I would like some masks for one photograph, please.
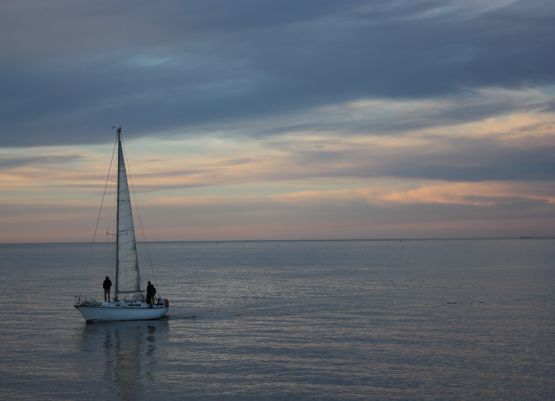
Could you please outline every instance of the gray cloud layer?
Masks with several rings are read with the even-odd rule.
[[[368,97],[401,98],[425,98],[452,95],[466,89],[493,86],[516,87],[555,83],[555,54],[552,50],[552,39],[555,35],[555,4],[551,1],[494,1],[485,6],[478,2],[438,1],[306,1],[216,0],[206,1],[131,2],[7,1],[0,6],[0,146],[23,146],[112,141],[111,124],[123,123],[134,136],[224,122],[229,124],[250,119],[301,112],[319,106]]]
[[[78,160],[82,157],[79,155],[59,155],[37,156],[22,157],[12,156],[4,156],[0,155],[0,169],[8,169],[22,166],[35,165],[57,164],[61,164]]]

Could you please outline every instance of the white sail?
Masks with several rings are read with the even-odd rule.
[[[127,298],[132,299],[141,297],[142,293],[138,263],[135,234],[130,195],[123,151],[120,136],[120,130],[118,130],[118,185],[117,208],[117,234],[116,289],[116,297],[123,299]]]

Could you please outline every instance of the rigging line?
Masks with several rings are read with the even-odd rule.
[[[109,168],[106,180],[102,197],[100,209],[97,218],[95,227],[92,241],[90,247],[86,267],[85,266],[87,273],[89,269],[92,257],[92,253],[93,247],[96,241],[96,236],[100,220],[108,183],[110,176],[111,170],[113,163],[116,146],[117,142],[117,138],[116,138],[109,167]]]
[[[133,202],[135,206],[137,216],[140,230],[144,241],[150,273],[154,282],[158,282],[156,276],[154,272],[152,260],[148,242],[144,228],[142,220],[142,214],[139,205],[137,201],[136,192],[134,188],[134,180],[131,171],[126,151],[127,150],[123,149],[124,157],[126,161],[126,167],[128,178],[128,184],[131,188],[130,194],[130,198],[133,197]]]

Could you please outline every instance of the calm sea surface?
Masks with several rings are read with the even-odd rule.
[[[555,400],[555,240],[453,240],[443,241],[247,242],[193,243],[150,243],[148,247],[155,269],[147,268],[145,246],[140,244],[144,280],[153,280],[160,294],[171,299],[170,317],[161,321],[87,324],[73,306],[73,295],[80,294],[102,298],[101,284],[105,274],[113,275],[105,263],[107,245],[67,244],[31,245],[0,245],[0,272],[2,280],[0,318],[0,400],[498,400]]]

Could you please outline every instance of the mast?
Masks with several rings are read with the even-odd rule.
[[[118,159],[117,163],[118,167],[117,172],[117,184],[116,207],[116,256],[115,279],[115,300],[118,301],[119,277],[119,238],[120,234],[119,229],[120,221],[119,217],[120,209],[120,164],[121,166],[120,159],[122,157],[121,136],[121,127],[118,127],[117,130],[118,154]]]

